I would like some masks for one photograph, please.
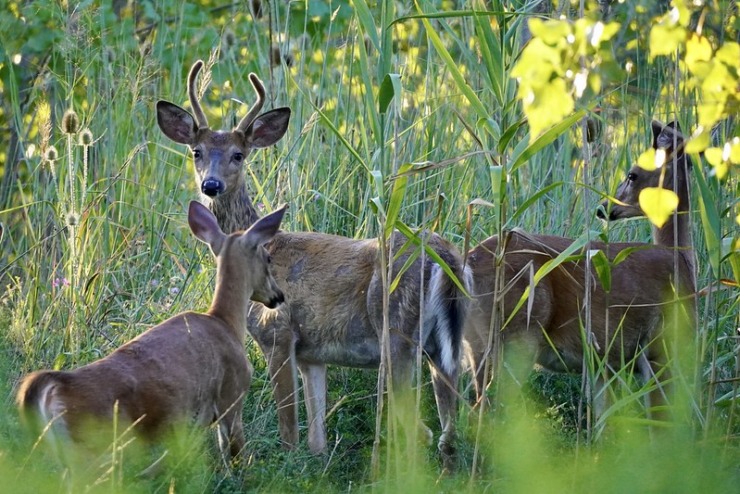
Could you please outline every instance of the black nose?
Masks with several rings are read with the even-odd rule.
[[[599,206],[596,213],[598,218],[603,220],[607,219],[605,211],[603,206]]]
[[[266,306],[271,309],[273,309],[284,302],[284,296],[282,292],[278,292],[278,294],[273,298],[272,298]]]
[[[224,192],[225,187],[223,183],[219,180],[213,179],[207,179],[202,182],[201,187],[202,193],[210,197],[214,197]]]

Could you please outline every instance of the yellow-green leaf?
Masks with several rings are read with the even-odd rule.
[[[706,149],[704,155],[707,161],[713,166],[716,176],[721,180],[726,176],[729,170],[728,161],[723,157],[723,148],[714,147]]]
[[[679,26],[670,26],[659,24],[652,28],[650,32],[650,59],[660,55],[670,55],[674,54],[676,50],[684,41],[686,37],[686,29]]]
[[[729,158],[730,162],[736,165],[740,165],[740,137],[734,137],[730,142],[725,145],[730,145],[730,156]]]
[[[706,70],[706,62],[711,60],[713,51],[711,44],[708,39],[702,36],[692,33],[686,41],[686,49],[685,62],[691,72],[698,75]]]
[[[704,130],[698,134],[693,135],[690,140],[686,144],[684,150],[687,153],[698,153],[704,151],[710,144],[710,131]]]
[[[740,44],[733,42],[728,41],[723,44],[717,51],[715,55],[715,59],[731,67],[736,67],[738,62],[740,59]]]
[[[572,96],[568,91],[565,83],[562,79],[556,78],[545,86],[538,90],[534,90],[528,98],[523,98],[523,109],[528,119],[530,128],[530,134],[533,139],[546,129],[558,123],[564,118],[572,113],[574,109],[574,102]]]
[[[649,220],[658,227],[662,227],[677,208],[679,200],[678,196],[672,191],[661,187],[647,187],[640,192],[639,199],[639,203],[641,208]]]
[[[530,30],[533,36],[540,39],[550,45],[555,45],[566,39],[571,32],[571,26],[567,21],[555,20],[555,19],[544,21],[538,18],[530,18],[529,23]]]
[[[638,166],[648,171],[652,171],[657,168],[655,163],[656,157],[655,149],[651,148],[639,155],[637,162]]]

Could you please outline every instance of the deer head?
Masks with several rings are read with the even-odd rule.
[[[161,100],[157,102],[157,118],[159,127],[167,137],[178,143],[187,145],[192,153],[201,192],[205,195],[212,198],[239,190],[244,184],[245,177],[244,166],[251,149],[268,147],[278,141],[287,130],[291,112],[287,107],[272,110],[260,115],[265,99],[265,89],[263,84],[253,72],[248,75],[257,97],[257,101],[232,131],[215,131],[210,129],[205,115],[198,100],[195,84],[198,75],[204,63],[199,60],[193,64],[188,77],[188,92],[193,114],[173,103]]]
[[[655,119],[652,123],[653,142],[652,147],[656,150],[661,149],[665,151],[666,157],[664,165],[653,170],[646,170],[636,165],[631,168],[626,179],[618,186],[615,197],[619,202],[610,204],[608,200],[603,202],[597,213],[600,218],[607,219],[605,211],[609,211],[608,220],[614,220],[622,219],[644,215],[639,204],[639,196],[641,191],[648,187],[662,187],[676,192],[679,198],[678,212],[683,212],[688,210],[689,205],[687,172],[692,168],[692,160],[683,152],[684,138],[676,121],[665,125]]]
[[[230,297],[240,290],[244,290],[248,292],[252,301],[259,302],[270,308],[274,308],[284,301],[284,295],[278,286],[269,269],[270,257],[264,246],[278,231],[287,205],[260,219],[246,232],[233,233],[228,235],[222,232],[213,213],[207,207],[196,201],[191,201],[189,208],[188,221],[193,234],[204,243],[208,244],[217,260],[219,273],[214,301],[214,306],[218,306],[220,301],[226,297]],[[233,305],[229,298],[225,306]]]

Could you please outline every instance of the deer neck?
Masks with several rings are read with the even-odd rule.
[[[689,213],[690,205],[688,186],[688,182],[683,169],[676,178],[678,180],[675,191],[678,196],[679,200],[676,212],[670,216],[666,223],[660,228],[653,226],[653,236],[654,244],[677,249],[693,272],[695,264],[693,246],[690,228],[690,217]]]
[[[233,330],[240,341],[244,342],[246,330],[246,323],[248,315],[249,301],[252,294],[249,279],[249,275],[245,270],[246,263],[234,262],[227,262],[219,259],[217,265],[216,287],[212,303],[208,313],[213,316],[223,320]]]
[[[676,247],[684,249],[690,249],[692,245],[689,230],[690,226],[689,221],[688,211],[683,211],[679,210],[677,213],[670,217],[666,223],[660,228],[653,226],[653,238],[655,244],[668,247]]]
[[[208,197],[207,202],[217,221],[223,232],[228,234],[233,232],[246,230],[261,217],[253,205],[247,190],[246,184],[242,183],[235,191],[222,194],[213,198]]]

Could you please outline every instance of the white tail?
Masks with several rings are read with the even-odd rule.
[[[195,419],[201,426],[219,421],[219,444],[228,445],[228,454],[233,458],[241,453],[245,445],[241,417],[243,399],[249,388],[252,370],[244,351],[246,307],[250,298],[273,308],[283,302],[283,295],[269,271],[268,255],[263,245],[273,237],[278,230],[285,208],[280,209],[259,221],[247,232],[227,235],[221,231],[212,213],[203,205],[192,201],[189,209],[188,222],[196,237],[208,244],[216,257],[218,267],[215,294],[211,307],[207,313],[186,312],[177,315],[143,333],[104,358],[71,371],[41,371],[30,374],[22,380],[16,400],[22,414],[37,433],[53,421],[50,431],[52,442],[58,445],[66,439],[87,444],[88,435],[98,431],[106,435],[116,407],[121,424],[135,424],[135,433],[150,442],[156,440],[178,423]]]
[[[251,307],[249,330],[266,356],[277,403],[281,439],[286,447],[293,448],[298,442],[296,367],[303,379],[309,427],[308,446],[314,454],[326,451],[326,364],[354,367],[377,368],[380,362],[380,336],[382,329],[382,293],[380,247],[377,240],[358,240],[316,233],[282,233],[277,235],[269,247],[275,276],[286,295],[286,303],[277,312],[266,314],[261,306]],[[415,350],[420,344],[429,359],[443,433],[439,446],[448,465],[452,462],[457,382],[463,323],[467,305],[463,291],[427,256],[421,256],[405,272],[390,299],[391,352],[394,390],[410,387]],[[171,103],[160,101],[157,105],[159,126],[166,135],[177,142],[188,145],[192,151],[201,191],[208,196],[209,205],[223,229],[245,228],[258,217],[246,188],[244,158],[252,148],[278,141],[286,131],[289,109],[275,110],[254,118],[254,123],[237,126],[232,132],[212,132],[204,118],[194,118],[185,110]],[[461,257],[454,247],[436,234],[426,233],[422,241],[440,256],[460,281],[465,283]],[[399,253],[407,240],[397,232],[388,245],[392,253]],[[413,249],[408,249],[394,261],[393,272],[400,273]],[[196,76],[202,65],[197,61],[190,72],[189,91],[193,96]],[[249,78],[260,100],[265,93],[258,78],[252,74]],[[203,114],[197,99],[190,97],[196,114]],[[424,304],[424,328],[420,330],[421,300]]]
[[[656,366],[663,368],[667,358],[664,342],[665,328],[671,326],[674,319],[670,318],[677,295],[685,302],[681,322],[684,327],[695,327],[694,303],[693,253],[688,237],[688,171],[691,160],[682,152],[683,140],[673,127],[655,123],[654,147],[666,148],[671,158],[660,171],[650,172],[634,168],[616,194],[622,205],[611,205],[610,218],[615,219],[642,214],[638,201],[639,191],[648,186],[658,186],[660,173],[666,174],[661,186],[673,190],[674,184],[680,198],[677,217],[656,231],[655,244],[590,242],[579,252],[601,250],[612,263],[619,254],[628,254],[621,262],[611,267],[611,288],[607,293],[592,268],[590,327],[594,338],[594,347],[610,368],[617,369],[634,362],[645,376],[655,376]],[[552,371],[573,371],[582,369],[585,283],[584,260],[563,262],[534,286],[531,275],[571,246],[574,240],[554,236],[529,234],[510,230],[503,238],[491,237],[470,251],[468,257],[473,274],[474,304],[464,332],[468,358],[474,373],[477,398],[483,399],[489,379],[484,369],[493,336],[490,330],[494,307],[503,307],[498,320],[507,322],[500,331],[503,342],[520,341],[531,351],[533,361]],[[513,312],[526,290],[531,288],[530,298],[517,313]],[[498,263],[503,273],[501,288],[494,294]],[[661,376],[664,381],[668,374],[664,370]],[[495,260],[500,253],[500,264]]]

